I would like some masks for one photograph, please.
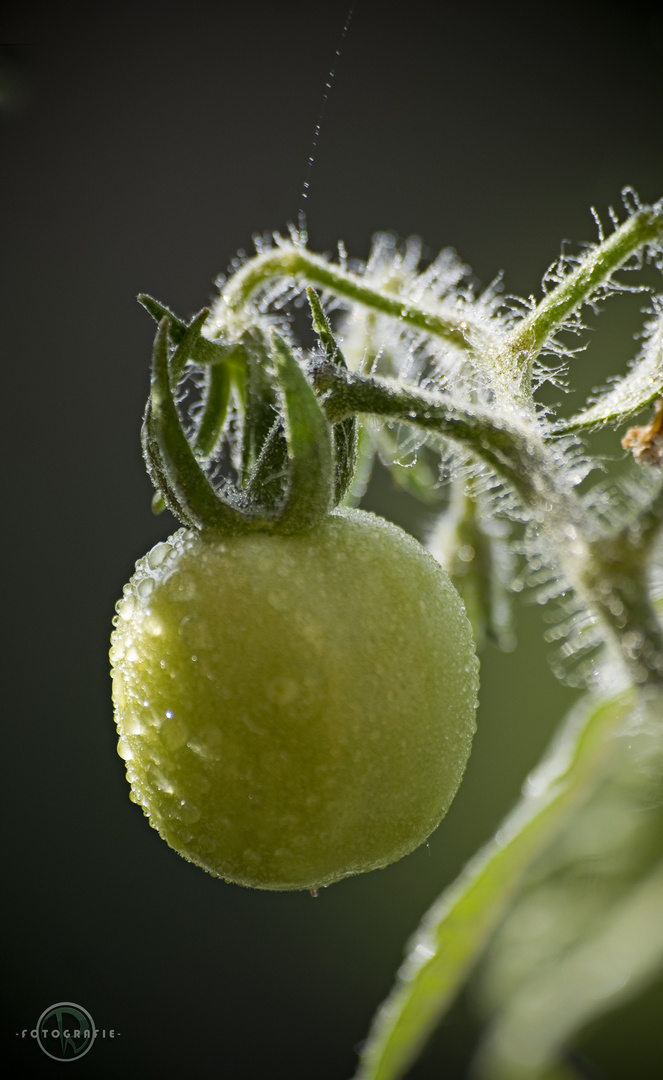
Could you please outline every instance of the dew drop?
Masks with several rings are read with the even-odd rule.
[[[122,660],[125,654],[125,650],[124,643],[120,640],[115,640],[110,650],[109,655],[111,663],[117,663]]]
[[[126,695],[122,679],[116,678],[113,683],[113,699],[118,710],[122,711],[126,704]]]
[[[153,591],[154,587],[154,580],[151,578],[145,578],[137,585],[137,594],[143,599],[147,599]]]
[[[147,770],[151,782],[157,787],[160,792],[167,794],[174,794],[174,787],[164,774],[151,762]]]
[[[118,741],[117,746],[117,751],[120,757],[125,761],[129,761],[135,756],[128,743],[122,736]]]
[[[186,824],[193,824],[199,820],[201,816],[201,811],[196,805],[186,800],[181,800],[179,807],[176,812],[177,817]]]
[[[129,711],[123,719],[122,726],[126,735],[130,735],[139,736],[144,734],[145,728],[139,716],[136,713]]]
[[[166,543],[160,543],[153,548],[149,553],[147,557],[147,561],[150,568],[155,569],[159,567],[164,561],[171,551],[171,545]]]
[[[117,606],[117,611],[120,618],[126,621],[130,620],[133,614],[135,607],[135,599],[133,595],[129,595],[119,602]]]

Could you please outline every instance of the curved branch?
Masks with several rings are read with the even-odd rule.
[[[399,320],[412,328],[431,334],[467,351],[471,351],[470,336],[474,330],[471,324],[465,319],[427,310],[396,294],[370,287],[358,276],[294,244],[284,244],[250,260],[227,282],[222,296],[231,312],[238,312],[269,281],[276,278],[292,278],[317,285],[326,291],[355,302],[385,315]]]
[[[663,200],[652,207],[644,207],[630,217],[599,245],[592,248],[571,273],[538,304],[536,308],[511,331],[507,338],[506,351],[521,370],[528,371],[547,340],[562,327],[568,315],[583,303],[599,285],[609,280],[610,276],[624,264],[632,254],[652,241],[663,238]]]
[[[513,487],[526,505],[537,508],[568,496],[572,493],[558,481],[560,474],[538,434],[533,430],[527,435],[511,426],[493,413],[471,404],[460,405],[445,397],[408,387],[400,383],[344,371],[323,361],[312,366],[311,375],[316,389],[323,394],[323,403],[330,422],[337,422],[347,416],[363,413],[383,417],[408,424],[464,444]]]

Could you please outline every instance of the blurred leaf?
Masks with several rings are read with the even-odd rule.
[[[650,873],[596,921],[594,932],[560,957],[559,962],[540,976],[528,980],[499,1015],[479,1054],[479,1074],[487,1080],[543,1080],[560,1047],[588,1021],[630,998],[663,969],[663,862],[662,858]]]
[[[630,690],[610,699],[585,698],[572,712],[539,768],[530,776],[522,799],[491,841],[483,848],[428,912],[410,944],[409,951],[392,993],[378,1012],[362,1053],[356,1080],[392,1080],[403,1075],[418,1053],[430,1032],[449,1007],[505,913],[528,867],[550,836],[555,834],[580,800],[602,766],[612,744],[610,737],[628,719],[634,704],[634,693]]]
[[[635,994],[663,965],[663,806],[661,799],[663,748],[660,730],[660,701],[655,699],[650,711],[617,742],[607,771],[546,852],[532,864],[530,886],[513,908],[490,947],[478,987],[484,1004],[496,1017],[479,1056],[481,1075],[494,1080],[540,1077],[563,1045],[588,1021]]]

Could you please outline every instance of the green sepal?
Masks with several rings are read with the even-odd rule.
[[[172,357],[169,357],[168,342],[169,320],[166,315],[160,322],[153,348],[151,395],[146,410],[142,435],[143,449],[150,476],[169,509],[187,526],[197,528],[209,527],[228,533],[246,531],[252,524],[250,517],[224,500],[214,489],[198,463],[181,424],[174,398],[171,371],[180,370],[192,352],[208,313],[204,309],[187,329]]]
[[[198,335],[193,344],[191,353],[182,360],[182,369],[188,358],[192,358],[199,365],[212,366],[226,362],[230,353],[235,351],[235,346],[230,347]],[[169,336],[174,345],[178,346],[184,339],[188,326],[163,304],[146,294],[139,294],[137,298],[139,302],[159,324],[165,316],[169,321]],[[179,377],[181,370],[177,371],[173,368],[174,377]]]
[[[251,501],[255,501],[276,514],[279,507],[283,505],[283,499],[289,473],[288,446],[283,422],[280,417],[275,420],[244,488],[245,494]]]
[[[186,332],[187,327],[185,323],[176,316],[172,311],[155,299],[147,294],[139,294],[136,299],[154,319],[158,325],[165,316],[169,321],[169,335],[171,339],[175,344],[179,344]]]
[[[275,530],[282,532],[297,532],[311,527],[329,513],[333,504],[334,483],[331,433],[329,425],[315,395],[294,355],[284,341],[274,332],[272,336],[273,348],[273,362],[281,400],[288,455],[288,488],[285,503],[274,525]]]
[[[357,466],[358,448],[358,422],[356,416],[351,416],[332,425],[332,436],[335,480],[334,505],[341,503],[350,492]],[[326,359],[347,371],[347,362],[334,336],[317,294],[311,286],[306,291],[311,313],[313,327],[322,347]]]
[[[244,402],[244,417],[240,463],[240,486],[247,482],[257,461],[274,422],[275,414],[278,410],[277,395],[270,376],[270,347],[262,332],[256,328],[244,333],[242,344],[246,360],[244,375],[240,389]]]
[[[209,457],[213,452],[221,436],[225,421],[230,398],[231,382],[231,375],[228,365],[223,362],[210,367],[207,373],[207,383],[204,407],[195,438],[195,452],[203,457]]]
[[[161,316],[153,350],[152,390],[145,414],[142,433],[143,450],[148,470],[157,492],[152,504],[156,513],[166,506],[187,526],[200,529],[204,527],[232,533],[263,529],[289,533],[307,529],[323,518],[336,503],[332,450],[333,434],[315,394],[291,350],[276,333],[269,340],[258,326],[246,331],[232,347],[205,342],[218,352],[201,356],[201,330],[210,312],[204,308],[188,326],[153,299],[141,296],[141,301],[153,317]],[[205,402],[196,435],[189,441],[175,399],[178,382],[189,360],[208,368]],[[230,454],[235,439],[238,482],[221,493],[211,484],[200,459],[212,456],[225,432]],[[342,465],[353,462],[357,449],[347,446],[348,438],[356,440],[354,418],[351,427],[345,421],[336,425]],[[225,422],[233,383],[243,422],[239,430]],[[177,346],[171,354],[169,339]],[[352,473],[342,487],[346,491]]]
[[[148,398],[141,428],[141,446],[148,475],[155,489],[152,501],[152,508],[154,512],[159,512],[156,508],[162,506],[167,509],[180,521],[190,527],[196,524],[188,515],[186,506],[181,504],[176,493],[169,484],[167,476],[167,469],[154,430],[151,398]]]

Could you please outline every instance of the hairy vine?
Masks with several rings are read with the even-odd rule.
[[[356,503],[376,454],[396,460],[398,440],[414,448],[410,490],[425,495],[437,482],[433,470],[452,478],[453,490],[429,542],[458,585],[480,643],[485,637],[511,648],[507,599],[518,552],[529,563],[529,579],[544,599],[558,598],[563,614],[552,634],[564,656],[582,659],[573,676],[587,691],[506,823],[426,916],[388,1000],[379,1012],[360,1059],[361,1080],[388,1080],[404,1074],[431,1029],[483,956],[490,1028],[477,1058],[477,1071],[488,1080],[531,1080],[569,1076],[563,1050],[581,1022],[600,1014],[607,998],[590,973],[597,956],[614,955],[613,970],[637,988],[663,964],[663,925],[656,914],[662,898],[663,851],[651,842],[648,857],[605,886],[598,909],[569,937],[570,878],[555,871],[556,852],[567,846],[573,814],[591,823],[603,810],[630,822],[636,807],[653,807],[637,827],[649,831],[661,808],[652,795],[663,769],[663,631],[658,607],[663,515],[661,405],[652,419],[646,412],[663,394],[663,297],[652,294],[644,323],[642,348],[629,367],[569,420],[556,419],[537,399],[544,355],[567,356],[562,333],[582,330],[581,311],[626,287],[617,275],[648,264],[663,271],[663,201],[645,207],[627,190],[625,219],[575,257],[560,257],[549,271],[541,301],[505,302],[494,288],[477,293],[457,256],[447,251],[421,269],[419,245],[380,235],[367,262],[334,261],[308,251],[303,233],[275,236],[222,282],[218,300],[188,326],[149,296],[141,300],[160,324],[154,359],[158,395],[146,417],[145,454],[158,484],[175,458],[187,461],[193,496],[165,482],[165,497],[195,524],[199,505],[221,529],[292,531],[338,502]],[[576,983],[566,1002],[552,951],[529,970],[517,923],[508,914],[547,902],[556,889],[567,892],[551,938],[564,942]],[[594,465],[584,436],[600,425],[618,425],[640,416],[646,422],[625,434],[623,446],[633,451],[630,495],[612,504],[605,486],[584,484]],[[522,963],[511,985],[499,973],[507,934]],[[301,308],[308,301],[317,342],[313,347],[301,345]],[[528,999],[528,986],[548,1002],[547,1012]],[[625,858],[618,839],[613,850],[615,865]],[[325,445],[319,461],[311,448]]]

